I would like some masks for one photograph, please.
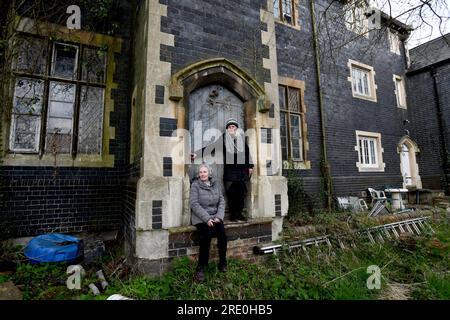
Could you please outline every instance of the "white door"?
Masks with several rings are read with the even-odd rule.
[[[408,146],[405,144],[402,145],[401,154],[401,166],[402,170],[403,180],[405,186],[411,186],[412,184],[412,174],[409,150]]]

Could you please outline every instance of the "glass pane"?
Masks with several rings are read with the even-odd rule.
[[[285,110],[287,110],[286,101],[286,87],[283,86],[279,86],[279,101],[280,109]]]
[[[22,78],[16,80],[13,105],[14,105],[13,113],[40,115],[42,108],[43,98],[44,84],[42,80],[38,80]]]
[[[376,157],[375,146],[375,142],[374,140],[370,140],[370,148],[371,160],[370,164],[376,164]]]
[[[11,149],[14,151],[38,151],[39,138],[40,130],[40,117],[38,116],[17,115],[13,115],[13,127],[11,139]]]
[[[395,81],[396,92],[397,94],[397,106],[401,106],[400,90],[399,81],[397,78]]]
[[[89,82],[104,83],[105,81],[106,52],[97,48],[83,48],[82,73],[82,80]]]
[[[292,0],[283,0],[282,6],[283,16],[283,21],[288,22],[286,23],[292,24]]]
[[[282,159],[284,160],[288,160],[288,146],[287,127],[287,114],[282,112],[280,114],[280,135],[281,141],[282,155]]]
[[[364,147],[363,146],[364,150],[364,157],[365,155],[364,162],[365,164],[369,164],[369,153],[368,142],[365,138],[363,141]]]
[[[299,112],[299,101],[300,103],[299,94],[299,89],[292,88],[288,88],[289,100],[289,110],[293,112]]]
[[[368,73],[363,73],[363,79],[364,87],[364,91],[363,91],[365,95],[371,95],[369,94],[368,77]]]
[[[66,154],[70,153],[71,149],[72,138],[71,134],[64,134],[52,133],[46,135],[46,152],[60,154]]]
[[[363,150],[363,143],[362,139],[360,139],[358,140],[359,144],[359,150],[360,160],[359,160],[362,165],[364,163]]]
[[[103,113],[103,108],[104,104],[103,100],[104,94],[104,89],[100,88],[83,86],[81,89],[81,97],[79,121],[78,142],[78,152],[85,154],[100,154],[102,146]]]
[[[303,145],[302,147],[301,132],[301,119],[299,115],[291,115],[291,133],[292,153],[292,157],[295,159],[302,159],[302,151]]]
[[[69,153],[71,149],[73,127],[73,113],[75,97],[75,84],[70,84],[58,82],[50,82],[49,103],[49,108],[47,122],[46,151],[48,152],[65,153]]]
[[[47,59],[47,45],[45,40],[38,38],[18,38],[14,43],[13,55],[15,59],[14,60],[14,69],[17,71],[33,74],[41,75],[46,73]]]
[[[55,43],[53,55],[52,76],[64,78],[69,79],[76,79],[76,68],[78,52],[78,47],[72,45],[68,45],[59,43]]]
[[[280,18],[280,14],[279,1],[281,0],[273,0],[274,10],[274,17],[279,19]]]
[[[357,75],[355,67],[354,69],[353,67],[351,71],[352,75],[352,81],[353,89],[356,93],[357,91]]]

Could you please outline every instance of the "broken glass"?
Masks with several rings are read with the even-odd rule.
[[[44,84],[42,80],[23,78],[18,78],[15,85],[13,107],[13,113],[24,114],[29,114],[40,115],[42,109],[43,99]]]
[[[47,45],[45,40],[38,38],[21,38],[16,39],[14,43],[13,53],[14,59],[13,67],[16,71],[28,73],[38,75],[42,75],[46,73],[47,59],[46,61],[47,53]]]
[[[89,82],[101,83],[105,83],[105,74],[106,56],[106,52],[98,48],[83,48],[82,73],[82,80]]]
[[[76,77],[77,58],[78,52],[78,47],[76,46],[59,43],[55,43],[54,48],[53,54],[52,69],[51,75],[57,77],[68,79],[75,79]]]
[[[40,116],[20,115],[15,114],[13,117],[12,133],[11,144],[10,148],[14,151],[24,151],[37,152],[38,148],[39,141],[40,123]]]
[[[49,108],[47,118],[46,149],[47,152],[65,153],[69,153],[71,149],[72,137],[73,114],[75,97],[75,84],[56,82],[50,82],[49,103]]]

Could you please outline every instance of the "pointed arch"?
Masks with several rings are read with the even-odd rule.
[[[405,144],[410,148],[412,148],[416,154],[419,153],[420,153],[420,149],[415,141],[411,139],[411,137],[407,135],[405,135],[400,139],[398,144],[397,147],[397,152],[400,153],[402,149],[402,145]]]
[[[172,76],[169,89],[169,99],[176,101],[183,99],[188,94],[198,88],[204,86],[214,83],[219,83],[224,85],[241,97],[243,101],[256,100],[256,106],[260,112],[267,112],[271,104],[267,101],[264,90],[254,78],[236,64],[224,58],[216,58],[197,62],[179,71]]]
[[[403,188],[414,188],[421,189],[422,187],[421,179],[419,173],[419,169],[416,157],[416,155],[421,151],[415,141],[411,139],[408,135],[404,135],[399,141],[397,147],[397,151],[400,156],[400,168],[403,179]]]

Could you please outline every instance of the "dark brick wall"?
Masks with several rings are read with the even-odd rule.
[[[74,232],[118,229],[121,223],[120,215],[121,207],[121,199],[120,186],[121,182],[120,171],[112,169],[82,169],[58,168],[56,178],[54,168],[12,167],[3,167],[3,181],[2,192],[4,197],[1,209],[2,213],[1,222],[4,228],[2,232],[2,237],[13,237],[34,235],[47,232]]]
[[[438,121],[438,112],[436,104],[436,98],[433,85],[433,79],[428,68],[418,72],[408,74],[407,92],[408,102],[408,117],[411,122],[408,126],[411,137],[415,140],[418,145],[420,152],[417,158],[421,177],[424,188],[437,189],[443,188],[443,158]],[[444,135],[446,139],[447,145],[450,141],[450,102],[449,98],[450,92],[450,64],[436,67],[436,81],[438,92],[439,100],[443,114],[443,119]]]
[[[335,195],[350,194],[357,194],[369,187],[391,184],[401,185],[400,158],[397,152],[397,144],[404,134],[403,119],[407,118],[407,111],[397,108],[393,74],[404,75],[404,57],[390,52],[387,35],[371,34],[369,39],[362,37],[350,41],[355,35],[343,25],[333,21],[332,17],[339,14],[342,7],[341,2],[334,2],[327,11],[329,29],[325,27],[325,21],[319,18],[317,22],[321,51],[321,75],[328,156],[333,178],[333,190]],[[295,174],[304,179],[305,190],[312,194],[320,193],[320,164],[321,154],[320,119],[315,72],[310,11],[308,2],[300,1],[298,15],[300,31],[276,22],[277,51],[279,76],[287,77],[305,81],[305,93],[306,119],[308,131],[309,152],[307,157],[311,162],[311,170],[298,170]],[[382,148],[384,148],[383,161],[386,165],[385,172],[359,172],[356,166],[358,155],[354,148],[356,144],[355,130],[381,133]],[[375,67],[375,83],[378,87],[376,103],[352,97],[351,83],[346,79],[349,77],[348,58]],[[316,13],[323,11],[330,3],[324,0],[317,3],[315,7]],[[330,51],[330,43],[337,49]]]
[[[266,6],[266,0],[235,0],[223,1],[201,0],[166,0],[160,2],[168,5],[167,17],[162,17],[160,31],[175,35],[175,47],[161,45],[161,61],[172,62],[172,74],[194,62],[219,57],[228,59],[243,68],[261,84],[265,81],[270,81],[270,71],[262,67],[262,58],[267,57],[268,51],[267,47],[261,45],[261,31],[267,27],[260,22],[260,9]]]
[[[1,167],[0,172],[2,180],[1,188],[0,221],[0,237],[8,237],[29,236],[47,232],[67,232],[96,231],[120,229],[124,217],[127,225],[134,224],[130,221],[131,217],[122,213],[122,209],[126,207],[128,213],[134,210],[134,202],[129,199],[135,198],[135,192],[129,178],[134,174],[133,166],[128,167],[129,157],[129,114],[130,39],[131,22],[130,18],[131,8],[129,1],[120,1],[121,14],[110,21],[120,22],[120,27],[113,36],[119,37],[123,40],[121,53],[115,54],[115,65],[114,82],[118,84],[117,89],[113,89],[111,94],[114,101],[114,111],[110,113],[110,126],[115,128],[115,138],[109,141],[110,154],[114,155],[114,168],[84,168],[62,167],[55,168],[51,167]],[[111,27],[104,24],[84,25],[84,30],[94,30],[101,32]],[[58,23],[57,17],[53,16],[51,20]]]

